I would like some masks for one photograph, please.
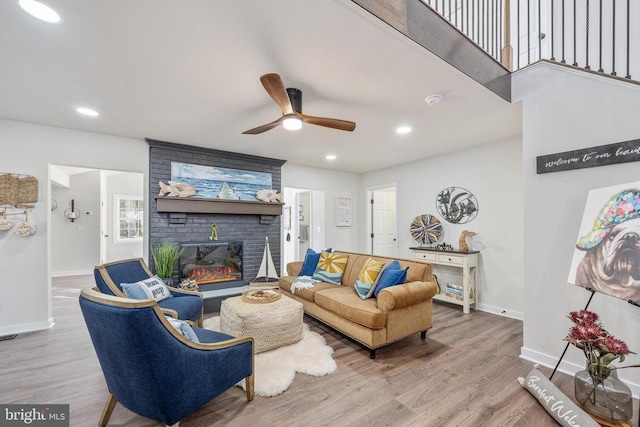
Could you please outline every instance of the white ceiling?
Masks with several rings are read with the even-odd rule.
[[[10,119],[134,138],[148,138],[283,159],[300,164],[363,173],[522,134],[520,105],[511,105],[395,31],[347,0],[178,0],[46,0],[64,17],[61,25],[44,24],[23,12],[15,0],[0,1],[0,117]],[[294,133],[280,127],[259,135],[241,135],[243,131],[275,120],[282,113],[260,84],[259,75],[270,72],[279,73],[286,86],[303,90],[303,113],[355,121],[358,128],[352,133],[309,125]],[[73,111],[80,105],[99,110],[98,118],[83,117]],[[436,92],[445,96],[440,104],[430,107],[423,100]],[[413,133],[398,136],[394,129],[400,125],[412,125]],[[329,153],[339,158],[331,163],[324,158]]]

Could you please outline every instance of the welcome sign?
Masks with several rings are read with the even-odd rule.
[[[537,165],[537,174],[594,167],[636,161],[640,161],[640,139],[637,139],[628,141],[583,149],[541,156],[536,157]]]

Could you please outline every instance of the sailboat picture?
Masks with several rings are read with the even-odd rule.
[[[192,164],[179,162],[171,162],[171,180],[189,184],[197,190],[193,198],[204,198],[234,200],[256,201],[256,195],[259,190],[272,188],[272,175],[268,173]]]
[[[271,286],[277,283],[279,278],[273,261],[269,246],[269,242],[268,237],[265,237],[265,246],[262,259],[256,278],[252,281],[251,285],[267,285]]]

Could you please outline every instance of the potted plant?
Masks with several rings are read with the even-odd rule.
[[[161,244],[152,249],[152,254],[154,262],[156,273],[167,285],[172,285],[171,277],[175,266],[185,249],[175,242],[167,241],[163,241]]]

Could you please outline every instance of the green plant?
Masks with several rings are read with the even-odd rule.
[[[172,276],[173,270],[176,263],[184,251],[185,249],[175,242],[165,241],[151,250],[157,275],[162,278],[168,278]]]

